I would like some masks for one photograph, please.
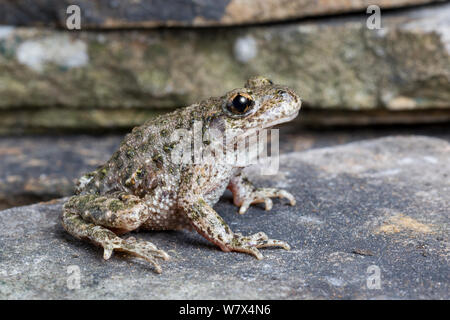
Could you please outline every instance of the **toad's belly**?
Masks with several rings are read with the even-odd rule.
[[[153,214],[141,225],[140,229],[147,230],[171,230],[192,229],[191,225],[189,221],[182,213],[178,212],[175,209],[171,210],[160,212]]]
[[[170,206],[164,205],[162,199],[158,198],[156,203],[152,201],[148,203],[148,206],[151,211],[151,216],[139,227],[145,230],[169,230],[192,229],[190,221],[181,211],[176,208],[176,201],[170,201]],[[203,199],[212,207],[220,198],[226,188],[226,184],[204,195],[203,194]]]

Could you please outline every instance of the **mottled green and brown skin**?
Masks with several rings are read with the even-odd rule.
[[[251,204],[264,202],[268,211],[272,206],[271,197],[287,198],[294,205],[294,197],[286,191],[270,188],[255,188],[241,173],[242,168],[222,161],[198,163],[175,163],[171,157],[171,152],[176,146],[169,136],[177,129],[191,130],[194,122],[200,121],[205,129],[215,129],[222,133],[231,128],[240,132],[234,143],[252,129],[262,129],[291,120],[297,116],[301,105],[299,97],[288,88],[274,84],[266,78],[256,77],[248,80],[244,88],[233,90],[221,97],[211,98],[176,111],[150,120],[127,135],[110,160],[98,169],[80,178],[77,194],[69,199],[64,206],[62,221],[64,228],[77,238],[87,239],[104,248],[104,258],[108,259],[114,250],[124,251],[142,258],[152,263],[158,272],[162,271],[155,258],[168,259],[168,255],[150,243],[132,238],[122,239],[118,235],[137,229],[157,230],[194,229],[225,251],[236,251],[249,253],[261,259],[259,248],[273,246],[289,249],[289,245],[282,241],[270,239],[262,232],[249,236],[234,233],[213,208],[227,187],[232,191],[235,205],[240,206],[240,214],[244,213]],[[244,114],[234,113],[227,107],[237,95],[246,97],[252,103]],[[206,146],[212,141],[203,141]]]

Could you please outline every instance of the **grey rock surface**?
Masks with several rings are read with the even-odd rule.
[[[151,266],[140,260],[116,253],[109,261],[103,261],[101,250],[88,243],[74,239],[63,230],[59,222],[62,200],[0,211],[0,298],[13,299],[99,298],[156,299],[186,298],[190,299],[239,298],[298,299],[320,298],[335,299],[359,299],[372,298],[402,299],[419,298],[449,299],[449,283],[450,144],[444,140],[417,136],[400,136],[352,143],[340,146],[287,154],[280,158],[280,172],[274,176],[257,176],[257,168],[249,169],[249,174],[261,185],[285,188],[294,193],[298,203],[294,208],[276,200],[273,211],[267,212],[255,205],[243,216],[238,215],[227,193],[215,207],[235,231],[246,233],[263,231],[272,237],[288,241],[292,247],[291,251],[263,249],[265,260],[259,261],[245,254],[222,252],[195,233],[184,231],[133,233],[133,236],[151,241],[171,255],[172,259],[163,264],[163,275],[155,274]],[[67,285],[75,274],[68,272],[69,266],[78,266],[81,280],[79,289],[69,289]],[[368,288],[367,281],[376,276],[373,270],[380,270],[380,289]]]
[[[114,128],[135,125],[160,112],[190,104],[211,96],[219,96],[231,89],[243,86],[247,78],[256,74],[264,75],[276,82],[290,86],[303,98],[305,108],[325,110],[385,110],[392,111],[425,110],[447,110],[448,117],[450,84],[449,23],[450,3],[382,14],[382,29],[372,31],[366,26],[367,15],[363,13],[356,16],[314,20],[277,25],[230,28],[195,28],[187,29],[88,31],[73,32],[43,28],[20,28],[4,26],[0,28],[0,133],[16,132],[21,130],[54,128],[71,129]]]

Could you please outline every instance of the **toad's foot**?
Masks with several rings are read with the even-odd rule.
[[[271,247],[280,247],[286,250],[290,250],[290,246],[286,242],[278,240],[270,239],[268,237],[265,233],[261,232],[248,236],[244,236],[239,233],[235,233],[232,240],[225,246],[232,251],[236,251],[241,252],[248,253],[253,255],[259,260],[263,259],[263,255],[259,252],[258,248]]]
[[[294,196],[290,193],[284,190],[273,188],[258,188],[253,191],[245,195],[243,198],[239,199],[241,201],[235,201],[236,205],[240,206],[239,214],[243,214],[247,211],[251,204],[261,203],[264,202],[266,211],[271,210],[273,205],[271,198],[275,197],[278,198],[285,198],[289,200],[291,206],[294,206],[296,203]]]
[[[287,198],[293,207],[296,203],[294,196],[290,193],[284,190],[273,188],[257,188],[242,174],[239,171],[230,181],[228,187],[233,194],[233,201],[236,206],[240,207],[239,212],[240,214],[244,214],[247,211],[251,204],[261,203],[265,203],[265,210],[271,210],[273,203],[271,199],[275,197],[280,198]]]
[[[136,240],[133,236],[126,239],[122,239],[118,237],[112,239],[101,244],[104,249],[104,259],[107,260],[112,256],[113,250],[122,251],[132,255],[136,256],[145,260],[149,262],[154,265],[156,273],[161,273],[162,271],[161,266],[155,260],[158,259],[169,260],[169,255],[164,251],[158,249],[155,245],[150,242],[145,241],[141,240]]]

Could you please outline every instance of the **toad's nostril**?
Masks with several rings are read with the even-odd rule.
[[[286,100],[292,100],[296,102],[294,103],[299,103],[300,101],[299,97],[294,92],[289,89],[283,90],[285,89],[277,89],[276,94],[283,97]]]
[[[296,103],[301,103],[299,96],[291,90],[288,90],[288,93]]]

